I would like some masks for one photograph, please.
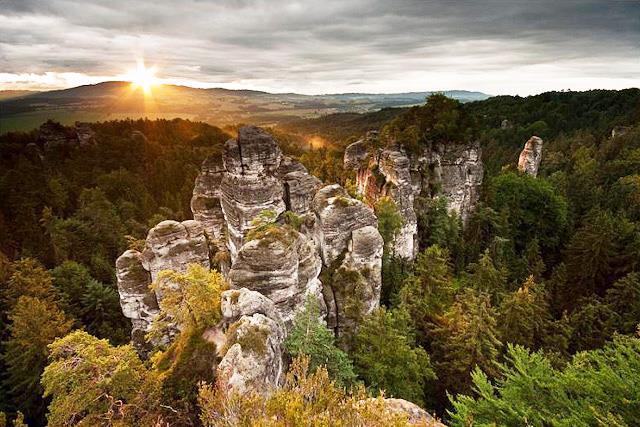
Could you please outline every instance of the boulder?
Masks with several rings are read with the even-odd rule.
[[[520,171],[535,177],[537,175],[542,156],[542,152],[543,140],[536,136],[532,136],[525,144],[524,148],[519,156],[518,167]]]
[[[417,405],[404,399],[390,398],[385,398],[384,403],[387,410],[393,413],[406,414],[409,425],[419,425],[427,427],[446,427],[445,425],[435,419],[433,416]]]

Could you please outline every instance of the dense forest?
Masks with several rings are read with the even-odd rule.
[[[207,156],[221,152],[223,143],[235,132],[185,120],[117,121],[91,124],[96,136],[91,144],[45,144],[39,131],[0,135],[0,341],[0,410],[17,425],[162,425],[402,425],[401,421],[374,404],[359,404],[368,396],[387,395],[406,399],[438,414],[447,425],[636,426],[640,412],[640,187],[640,89],[618,91],[552,92],[530,97],[497,97],[465,104],[435,94],[423,106],[359,115],[336,115],[288,124],[272,130],[285,150],[326,183],[338,182],[350,190],[355,173],[343,167],[344,148],[369,129],[380,130],[381,140],[399,142],[409,150],[434,141],[481,141],[485,171],[481,200],[466,226],[447,210],[446,199],[423,200],[418,210],[419,253],[414,262],[394,258],[388,246],[401,224],[396,207],[386,199],[374,206],[384,241],[382,307],[363,321],[348,351],[341,350],[311,304],[297,316],[285,346],[293,360],[282,389],[269,397],[250,395],[224,400],[209,371],[211,350],[192,333],[219,322],[219,308],[178,301],[165,315],[189,321],[177,343],[143,361],[127,344],[131,327],[120,311],[115,275],[115,260],[126,248],[139,247],[149,228],[165,219],[190,219],[189,201],[199,166]],[[226,286],[220,274],[192,269],[180,277],[181,283],[194,284],[194,302],[205,292],[214,300]],[[516,168],[518,153],[532,134],[544,139],[542,165],[537,178],[521,173]],[[322,148],[309,147],[306,141],[315,134],[328,141]],[[47,127],[71,135],[73,129],[48,122]]]

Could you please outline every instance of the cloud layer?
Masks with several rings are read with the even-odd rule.
[[[494,94],[527,94],[556,89],[618,88],[640,86],[640,1],[555,1],[478,1],[326,0],[320,1],[238,0],[212,1],[104,0],[0,0],[0,89],[64,87],[118,78],[134,67],[137,58],[143,57],[148,65],[157,65],[160,77],[169,82],[206,87],[246,88],[307,93],[351,92],[387,92],[458,89],[479,90]]]

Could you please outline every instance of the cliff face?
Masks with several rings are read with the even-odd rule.
[[[409,153],[402,147],[396,146],[377,148],[377,133],[369,132],[364,138],[348,146],[345,151],[344,161],[345,167],[356,169],[356,186],[358,193],[364,197],[367,202],[373,205],[382,197],[389,197],[394,201],[403,220],[403,225],[394,241],[393,248],[395,255],[412,260],[417,253],[417,217],[413,202],[417,196],[432,198],[439,196],[446,197],[450,211],[456,213],[465,224],[477,203],[483,176],[480,147],[478,143],[469,144],[453,143],[434,143],[424,147],[418,153]]]
[[[222,268],[231,288],[223,297],[222,309],[225,320],[219,327],[205,334],[216,343],[220,358],[219,372],[231,388],[242,392],[248,389],[263,390],[278,384],[283,364],[283,342],[295,316],[309,297],[317,298],[329,325],[341,338],[353,334],[360,320],[380,304],[382,239],[377,229],[377,220],[371,208],[349,196],[343,188],[337,185],[323,187],[318,179],[310,175],[302,164],[283,155],[275,140],[264,130],[249,125],[239,129],[238,138],[227,141],[223,155],[206,159],[196,180],[191,203],[194,219],[182,222],[164,221],[149,231],[144,252],[127,251],[119,258],[116,266],[123,313],[133,321],[132,338],[140,350],[157,343],[146,343],[144,336],[157,312],[162,295],[149,291],[149,284],[156,280],[160,271],[169,269],[183,272],[191,262],[210,268],[210,254],[218,251],[229,252],[229,259]],[[298,216],[299,230],[285,223],[285,210]],[[330,283],[320,283],[320,272],[324,268],[335,272]]]

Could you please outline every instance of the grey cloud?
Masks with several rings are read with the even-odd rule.
[[[75,72],[97,75],[116,75],[142,54],[149,63],[157,63],[165,76],[208,83],[246,81],[294,89],[307,87],[309,79],[338,88],[365,85],[369,82],[399,81],[405,75],[457,73],[480,83],[490,70],[497,81],[504,80],[498,73],[508,71],[513,73],[526,66],[562,66],[579,77],[603,76],[629,80],[640,68],[629,59],[640,58],[640,2],[595,0],[485,1],[442,1],[328,0],[323,1],[251,0],[221,1],[189,0],[179,2],[158,0],[113,0],[108,2],[97,0],[0,0],[0,17],[9,24],[0,28],[0,72]],[[505,92],[518,92],[518,87],[505,87]]]

